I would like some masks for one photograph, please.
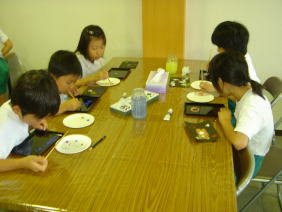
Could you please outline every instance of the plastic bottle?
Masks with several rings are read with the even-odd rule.
[[[146,96],[143,88],[135,88],[133,91],[132,100],[131,105],[132,103],[132,115],[134,119],[145,119],[146,117],[147,111],[147,107]]]

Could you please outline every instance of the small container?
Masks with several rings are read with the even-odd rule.
[[[166,66],[166,71],[170,73],[171,74],[175,74],[177,71],[178,62],[177,57],[176,55],[169,55],[167,59]]]
[[[132,108],[132,115],[134,119],[145,119],[146,117],[147,111],[147,107],[146,96],[143,88],[136,88],[133,90],[132,101],[131,100]]]

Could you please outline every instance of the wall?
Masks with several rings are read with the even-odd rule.
[[[191,59],[208,59],[210,54],[210,48],[214,54],[216,51],[216,47],[211,44],[210,37],[216,25],[221,22],[227,20],[239,21],[247,27],[250,33],[250,40],[248,50],[251,55],[258,75],[262,81],[272,75],[282,77],[282,62],[281,64],[282,52],[282,0],[276,0],[263,1],[253,0],[239,0],[235,1],[231,0],[187,0],[186,9],[186,34],[185,57]]]
[[[99,24],[104,30],[107,37],[106,59],[116,56],[134,56],[138,57],[142,56],[142,19],[141,0],[108,0],[104,1],[94,0],[33,0],[10,0],[8,1],[0,0],[0,27],[11,39],[15,46],[15,50],[21,59],[24,65],[27,69],[46,68],[51,54],[57,50],[62,49],[75,50],[83,27],[90,24]]]

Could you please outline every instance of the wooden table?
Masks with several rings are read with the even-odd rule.
[[[146,120],[135,120],[130,116],[124,116],[110,111],[109,106],[117,101],[125,91],[130,95],[134,87],[144,87],[149,72],[165,65],[165,59],[147,58],[114,58],[107,66],[107,70],[111,67],[118,67],[123,59],[139,60],[138,67],[123,81],[119,85],[109,88],[90,113],[96,117],[94,125],[81,129],[71,129],[69,134],[79,133],[88,135],[95,142],[103,136],[108,136],[105,140],[91,151],[87,150],[81,153],[72,155],[66,155],[53,151],[49,158],[48,170],[43,173],[33,173],[27,170],[20,170],[0,174],[0,207],[22,211],[38,210],[47,211],[165,211],[237,211],[233,169],[232,150],[231,146],[225,139],[217,122],[215,122],[215,127],[220,135],[220,139],[213,143],[197,143],[190,141],[184,129],[184,121],[199,122],[207,118],[184,116],[184,104],[187,92],[194,89],[190,88],[168,88],[168,92],[161,96],[159,100],[148,105],[147,116]],[[197,79],[199,69],[207,66],[204,61],[188,61],[179,61],[179,67],[183,66],[183,62],[190,67],[192,80]],[[69,130],[61,123],[66,114],[53,118],[49,123],[49,129],[64,132]],[[170,121],[162,121],[164,116],[169,108],[173,108],[174,112]],[[223,98],[216,98],[213,102],[225,102]]]

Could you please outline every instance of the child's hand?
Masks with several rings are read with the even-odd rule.
[[[33,128],[41,130],[46,130],[48,127],[47,120],[45,119],[43,119],[39,121],[36,125],[32,125]]]
[[[231,113],[229,109],[225,108],[221,108],[219,112],[218,111],[218,116],[220,124],[223,125],[227,123],[231,123]]]
[[[207,92],[211,93],[216,92],[216,90],[211,83],[207,82],[201,82],[199,86],[200,86],[201,89]]]
[[[99,73],[99,80],[103,80],[109,78],[108,72],[104,70],[97,73]]]
[[[80,108],[82,103],[82,102],[78,100],[80,99],[75,98],[73,98],[69,100],[64,103],[66,106],[66,110],[69,111],[74,111]]]
[[[80,93],[79,89],[75,86],[73,87],[69,90],[68,95],[72,97],[72,98],[78,95],[80,95]]]
[[[30,169],[31,170],[35,172],[44,172],[46,169],[48,165],[48,161],[44,157],[31,155],[20,159],[22,164],[22,168]]]

